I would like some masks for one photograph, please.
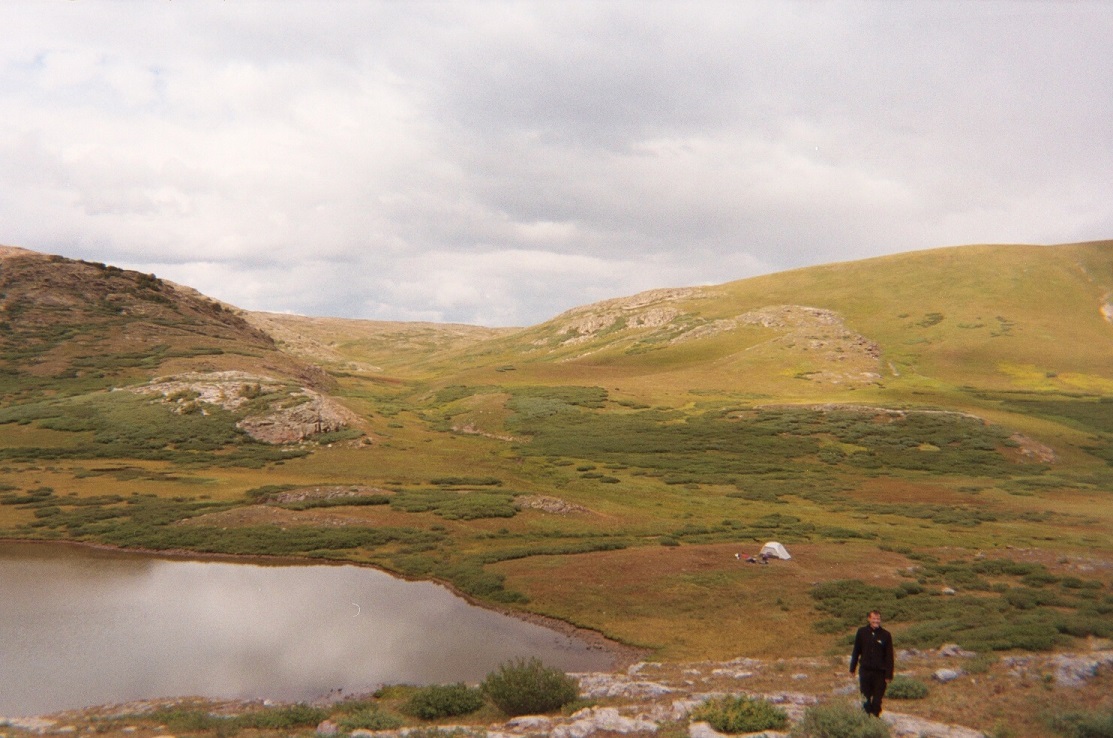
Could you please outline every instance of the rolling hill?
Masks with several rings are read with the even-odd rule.
[[[10,248],[0,254],[0,536],[67,539],[147,549],[321,557],[371,564],[405,576],[438,579],[487,604],[558,618],[670,659],[818,653],[835,648],[868,605],[881,604],[903,643],[931,648],[949,640],[980,651],[1052,649],[1113,635],[1113,241],[1053,246],[964,246],[815,267],[705,287],[662,289],[578,307],[541,324],[519,329],[315,318],[243,311],[149,275]],[[739,562],[773,538],[789,546],[793,561],[753,568]]]

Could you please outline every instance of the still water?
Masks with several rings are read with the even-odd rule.
[[[335,565],[286,565],[180,560],[57,545],[0,542],[0,716],[26,716],[85,706],[157,697],[184,696],[310,700],[341,688],[346,693],[370,692],[380,684],[477,682],[508,659],[537,656],[548,665],[573,672],[607,669],[612,661],[606,653],[551,630],[472,606],[440,585],[403,581],[373,569]]]

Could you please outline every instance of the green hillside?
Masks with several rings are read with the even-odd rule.
[[[149,276],[13,250],[0,260],[0,536],[69,539],[148,549],[318,557],[367,563],[411,577],[438,579],[490,605],[552,616],[600,632],[665,660],[838,652],[866,608],[881,605],[904,646],[931,647],[952,641],[977,651],[1051,650],[1113,637],[1113,242],[1057,246],[968,246],[821,266],[707,287],[664,289],[576,308],[539,325],[515,330],[248,314]],[[794,558],[764,566],[744,563],[768,539],[785,543]]]

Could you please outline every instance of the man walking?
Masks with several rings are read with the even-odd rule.
[[[856,634],[850,662],[850,673],[853,674],[858,669],[860,691],[864,699],[863,708],[866,712],[874,716],[880,717],[882,700],[888,684],[894,676],[894,653],[892,636],[887,630],[881,627],[881,613],[874,609],[868,615],[868,625],[860,627]]]

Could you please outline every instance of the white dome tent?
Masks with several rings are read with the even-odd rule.
[[[771,541],[765,544],[759,553],[763,557],[787,560],[792,558],[784,546],[778,542]]]

